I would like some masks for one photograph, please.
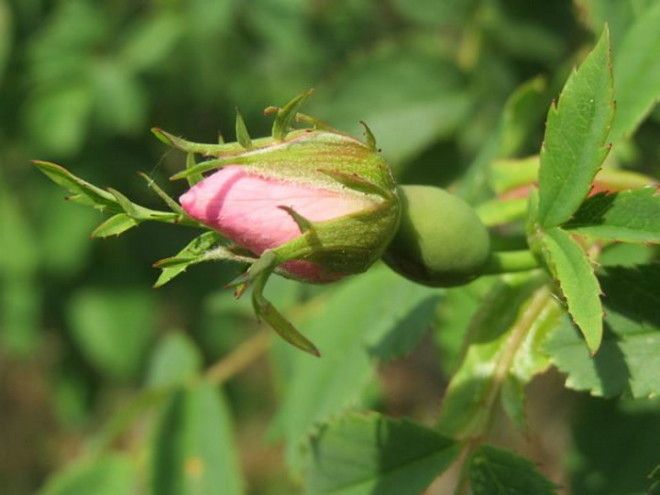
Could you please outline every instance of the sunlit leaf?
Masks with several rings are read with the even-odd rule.
[[[597,351],[602,340],[603,328],[602,320],[604,315],[600,298],[600,288],[590,261],[582,247],[565,231],[559,228],[553,228],[544,233],[542,237],[543,252],[546,262],[558,283],[567,305],[570,314],[585,338],[587,346],[593,354]]]
[[[606,142],[614,113],[613,93],[608,32],[606,28],[598,43],[583,63],[568,79],[556,105],[551,106],[548,116],[544,141],[541,151],[539,178],[540,197],[539,202],[538,221],[544,228],[554,227],[568,220],[577,209],[589,192],[593,179],[609,150]]]

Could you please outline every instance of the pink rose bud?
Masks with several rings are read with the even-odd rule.
[[[237,143],[209,145],[188,142],[159,130],[154,131],[160,139],[192,155],[199,154],[213,158],[198,164],[193,164],[172,178],[193,178],[199,181],[180,197],[181,206],[188,216],[216,231],[239,247],[252,253],[256,257],[249,269],[230,285],[235,286],[239,296],[250,284],[255,311],[289,342],[318,356],[316,348],[289,323],[263,296],[263,289],[269,275],[274,271],[290,278],[317,283],[334,281],[344,276],[365,271],[382,255],[397,230],[400,214],[400,204],[396,186],[389,167],[377,151],[373,137],[367,127],[367,144],[296,112],[306,95],[301,95],[281,109],[268,109],[277,113],[271,137],[251,140],[240,115],[237,119]],[[295,117],[313,124],[314,128],[294,130],[290,128]],[[214,171],[211,175],[201,179],[200,173]]]

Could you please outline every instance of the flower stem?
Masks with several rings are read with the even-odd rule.
[[[518,251],[511,251],[493,252],[489,260],[481,273],[483,275],[489,275],[500,274],[533,270],[540,267],[539,263],[530,250],[520,250]]]

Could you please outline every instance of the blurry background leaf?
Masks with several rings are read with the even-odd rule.
[[[116,495],[133,493],[137,486],[137,474],[134,462],[130,457],[118,454],[110,454],[96,459],[83,461],[72,465],[52,478],[40,492],[40,495],[86,495],[92,493],[100,495]]]
[[[3,247],[3,252],[0,256],[0,315],[1,341],[8,351],[25,355],[34,350],[38,337],[38,312],[41,301],[41,295],[36,279],[39,261],[38,245],[22,208],[11,191],[0,171],[0,243]]]
[[[655,1],[653,5],[647,8],[635,21],[630,27],[622,41],[614,60],[614,78],[617,106],[617,111],[613,122],[610,139],[613,143],[617,143],[621,138],[629,136],[652,109],[660,98],[660,60],[652,54],[660,52],[660,34],[657,28],[660,23],[660,2]]]
[[[26,124],[29,132],[38,148],[42,152],[59,156],[66,156],[78,151],[87,135],[89,119],[93,101],[92,89],[87,81],[80,80],[69,84],[55,87],[36,95],[28,104],[26,111]]]
[[[152,355],[147,376],[147,386],[154,388],[167,387],[177,385],[184,385],[192,380],[201,369],[202,359],[196,346],[185,334],[179,332],[168,335],[160,340]]]
[[[153,470],[152,489],[154,493],[166,495],[192,495],[201,493],[211,495],[235,495],[243,493],[243,483],[232,438],[231,422],[228,409],[222,396],[210,383],[202,382],[190,388],[176,392],[164,409],[152,443]]]
[[[91,77],[94,85],[95,101],[94,100],[96,118],[102,126],[106,127],[112,131],[122,134],[134,133],[146,127],[145,123],[146,111],[146,96],[139,84],[124,67],[117,63],[109,62],[98,62],[93,67]]]
[[[154,315],[153,297],[147,291],[129,290],[115,291],[108,289],[84,289],[76,294],[69,303],[68,314],[73,338],[86,359],[99,371],[112,378],[125,379],[135,376],[142,364],[146,349],[153,335]]]
[[[320,88],[315,98],[310,101],[310,112],[322,116],[327,121],[341,130],[357,135],[362,134],[357,120],[365,120],[377,138],[377,143],[399,174],[403,163],[421,152],[438,138],[452,133],[470,109],[471,101],[464,87],[464,78],[456,66],[438,52],[411,44],[411,46],[386,46],[357,60],[325,86]]]
[[[139,19],[134,25],[130,27],[124,39],[121,47],[118,51],[117,60],[118,65],[131,74],[155,68],[167,62],[168,57],[183,33],[185,26],[181,18],[174,13],[165,10],[161,13]]]
[[[90,236],[95,224],[102,219],[101,215],[91,209],[71,204],[61,200],[66,193],[60,189],[49,187],[45,185],[46,191],[39,189],[40,204],[35,205],[41,213],[38,221],[39,249],[43,267],[49,274],[65,277],[71,277],[80,271],[89,261],[89,257],[94,246],[94,242],[90,242]]]
[[[448,24],[450,25],[464,22],[475,8],[479,2],[475,0],[449,0],[439,4],[433,0],[414,0],[410,1],[402,0],[394,0],[394,4],[401,14],[403,16],[421,24],[429,25],[434,27],[439,25]]]
[[[487,186],[495,189],[491,169],[491,164],[495,159],[512,156],[521,152],[533,131],[535,127],[541,120],[545,111],[546,98],[545,93],[545,81],[539,77],[523,83],[509,96],[504,105],[496,130],[490,135],[470,166],[464,177],[459,189],[463,197],[470,202],[474,202],[483,197],[487,191]],[[516,169],[516,174],[524,173],[524,169],[519,172]]]

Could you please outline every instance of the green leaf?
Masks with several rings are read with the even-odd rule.
[[[272,127],[272,136],[275,140],[282,141],[288,132],[300,107],[311,94],[311,90],[297,96],[290,101],[283,107],[278,109]],[[237,114],[237,137],[239,132],[239,123],[238,116],[241,114]],[[245,129],[245,134],[247,134],[247,129]],[[244,122],[242,127],[245,127]]]
[[[513,277],[494,286],[486,297],[470,323],[467,335],[466,348],[460,368],[453,376],[444,397],[439,419],[439,429],[444,434],[458,439],[471,438],[482,435],[504,384],[510,377],[524,384],[536,373],[546,369],[541,357],[536,356],[548,330],[543,324],[545,311],[554,304],[546,288],[539,288],[540,283],[538,279],[525,275]]]
[[[364,415],[349,413],[329,423],[322,425],[310,440],[306,450],[305,488],[307,493],[318,495],[328,494],[341,495],[418,495],[457,458],[461,446],[432,430],[408,421],[393,420],[375,413]]]
[[[593,354],[597,351],[601,343],[603,331],[603,311],[600,299],[600,288],[591,263],[582,247],[566,232],[559,228],[554,228],[543,233],[541,240],[544,258],[557,282],[566,301],[568,310],[574,321],[584,336],[588,347]]]
[[[186,271],[189,266],[198,262],[200,258],[220,240],[219,234],[212,232],[205,232],[194,239],[173,257],[168,259],[169,265],[162,268],[162,272],[155,283],[154,287],[161,287],[177,276]]]
[[[526,459],[508,451],[485,445],[480,447],[471,457],[469,467],[469,477],[473,495],[480,495],[525,494],[532,495],[556,495],[556,486],[541,474],[533,463]]]
[[[619,192],[612,194],[601,193],[587,199],[569,222],[562,227],[578,233],[596,238],[627,242],[643,242],[660,243],[660,197],[653,186],[643,189]]]
[[[116,379],[125,379],[135,375],[139,369],[145,352],[153,332],[154,314],[153,300],[149,292],[123,289],[123,291],[86,289],[77,293],[69,303],[68,312],[71,334],[77,346],[89,362],[102,372]]]
[[[660,3],[656,3],[647,9],[637,19],[627,32],[616,54],[614,69],[614,80],[617,104],[617,113],[612,126],[611,141],[616,144],[620,139],[630,136],[652,109],[660,97],[660,59],[657,55],[660,51]]]
[[[211,384],[203,382],[192,388],[175,393],[165,408],[154,437],[152,459],[152,491],[161,495],[191,495],[202,494],[235,495],[243,493],[243,484],[232,437],[231,418],[223,397]]]
[[[589,391],[594,396],[612,397],[625,393],[637,398],[648,397],[660,394],[660,364],[657,358],[660,353],[660,314],[657,309],[660,305],[657,289],[660,285],[660,265],[656,263],[635,267],[608,267],[600,277],[600,281],[607,296],[604,300],[606,313],[605,322],[607,330],[601,348],[595,356],[591,357],[571,325],[566,322],[548,340],[546,348],[554,365],[561,371],[567,374],[566,386],[573,389]]]
[[[541,151],[539,178],[540,198],[538,216],[538,221],[542,227],[548,228],[556,226],[568,220],[577,209],[589,192],[593,179],[609,150],[606,141],[614,113],[612,78],[610,62],[609,32],[605,29],[597,45],[577,70],[571,74],[559,98],[559,104],[551,106],[548,116],[544,141]]]
[[[151,358],[147,375],[147,386],[151,388],[160,388],[183,385],[190,382],[200,371],[202,364],[202,357],[196,345],[185,334],[179,332],[168,335],[159,341]]]
[[[134,461],[126,455],[110,454],[102,457],[73,464],[53,476],[39,493],[41,495],[88,495],[92,492],[96,495],[120,495],[132,493],[137,489],[138,476]]]
[[[118,213],[109,218],[96,228],[91,234],[92,237],[104,238],[111,236],[117,236],[138,225],[137,221],[130,217],[125,213]]]
[[[410,282],[381,266],[338,286],[318,310],[310,314],[305,322],[294,322],[318,347],[322,355],[320,360],[290,349],[287,364],[291,369],[277,422],[287,438],[287,458],[294,468],[299,466],[298,442],[314,425],[349,407],[360,403],[361,394],[374,375],[376,364],[373,359],[402,355],[415,345],[432,320],[424,321],[418,316],[423,313],[428,314],[429,303],[425,302],[429,298],[437,299],[437,292]]]

